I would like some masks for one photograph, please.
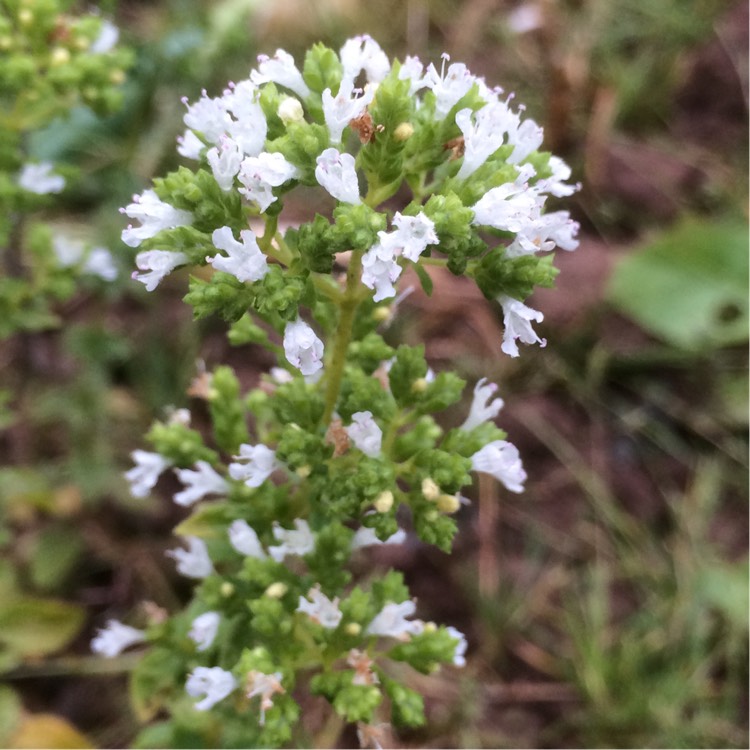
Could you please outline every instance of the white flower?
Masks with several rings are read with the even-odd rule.
[[[428,245],[440,243],[435,230],[434,222],[421,212],[415,216],[404,216],[397,211],[392,219],[396,229],[389,234],[387,242],[399,249],[400,254],[404,257],[413,262],[417,261]],[[379,235],[384,245],[385,238],[382,232]]]
[[[227,131],[231,138],[237,142],[242,152],[247,156],[256,156],[263,150],[267,134],[267,121],[259,100],[260,92],[253,82],[246,80],[236,84],[230,84],[228,89],[224,93],[222,98],[228,110],[233,114],[236,119],[230,121],[227,127]]]
[[[509,29],[514,33],[520,35],[536,30],[544,25],[544,14],[541,5],[532,2],[528,2],[513,9],[507,16],[506,21]]]
[[[83,256],[84,252],[84,247],[82,242],[60,235],[55,235],[52,240],[52,249],[61,267],[65,268],[77,265]]]
[[[291,55],[282,49],[278,49],[273,59],[263,54],[258,57],[259,71],[251,71],[251,79],[254,83],[259,85],[263,83],[272,82],[289,89],[298,95],[301,99],[305,99],[310,94],[310,90],[304,81],[303,76],[297,68]]]
[[[235,520],[229,527],[228,532],[230,543],[235,550],[241,554],[258,559],[266,559],[266,555],[255,531],[245,520]]]
[[[471,88],[475,81],[474,77],[463,63],[454,63],[449,66],[446,73],[445,68],[445,62],[451,58],[444,52],[442,68],[439,74],[433,63],[429,66],[423,80],[425,86],[432,90],[436,98],[435,112],[438,119],[444,119],[452,108]]]
[[[218,148],[214,147],[208,150],[206,157],[213,173],[214,178],[222,191],[227,192],[231,190],[234,184],[234,178],[238,174],[243,155],[237,143],[229,137],[223,137]]]
[[[119,271],[111,253],[108,249],[100,247],[93,247],[89,251],[83,264],[82,270],[87,273],[98,276],[106,281],[112,281],[117,278]]]
[[[263,278],[269,269],[266,258],[258,246],[255,236],[251,230],[241,230],[240,235],[241,242],[235,240],[231,227],[226,226],[215,230],[212,234],[212,241],[215,247],[228,252],[228,257],[219,254],[205,259],[217,270],[234,275],[240,282],[257,281]]]
[[[452,626],[445,628],[451,636],[459,642],[456,645],[452,662],[455,666],[464,667],[466,663],[465,656],[466,650],[468,646],[465,635]]]
[[[188,677],[186,684],[186,692],[192,697],[204,696],[202,700],[195,704],[195,709],[201,711],[208,710],[235,690],[237,686],[237,681],[231,673],[218,667],[196,667]]]
[[[518,128],[511,129],[508,135],[508,142],[514,146],[514,150],[507,160],[510,164],[518,164],[524,159],[541,146],[543,139],[543,129],[534,121],[529,119],[522,122]]]
[[[416,612],[416,607],[413,601],[409,600],[401,603],[387,603],[365,630],[365,634],[370,635],[393,637],[402,640],[409,640],[410,635],[414,635],[422,633],[424,629],[424,623],[420,620],[409,621],[405,618],[412,616]]]
[[[188,104],[187,98],[182,99],[188,110],[183,119],[188,128],[201,134],[210,144],[218,144],[222,136],[227,132],[232,120],[227,109],[226,102],[221,98],[209,98],[204,90],[201,98],[195,104]]]
[[[506,133],[511,129],[515,129],[515,124],[518,120],[518,116],[511,112],[506,103],[497,101],[487,104],[474,114],[472,122],[472,111],[468,109],[461,109],[456,115],[456,122],[464,135],[464,153],[463,162],[457,176],[463,179],[467,178],[477,169],[503,144]]]
[[[104,20],[101,25],[99,34],[89,48],[89,52],[93,54],[104,54],[112,49],[116,45],[119,38],[119,28],[108,20]]]
[[[277,693],[282,694],[286,692],[281,684],[282,672],[277,672],[269,675],[252,669],[247,676],[248,698],[259,696],[261,697],[260,710],[260,718],[259,722],[260,726],[264,726],[265,722],[265,712],[273,706],[273,695]]]
[[[471,457],[473,470],[489,474],[505,485],[507,489],[515,493],[523,493],[523,485],[527,477],[526,473],[523,468],[518,449],[508,441],[497,440],[489,443],[482,448]]]
[[[393,285],[403,271],[396,261],[396,248],[389,244],[375,243],[362,257],[362,283],[376,292],[372,299],[376,302],[395,296],[397,291]]]
[[[299,604],[296,611],[306,613],[312,621],[327,629],[335,629],[339,624],[343,616],[339,608],[339,597],[331,600],[321,592],[320,587],[315,587],[308,592],[307,598],[299,596]]]
[[[18,185],[23,189],[30,192],[41,195],[61,192],[65,186],[65,180],[62,176],[52,173],[54,165],[48,162],[35,163],[28,163],[24,165],[18,177]]]
[[[487,421],[495,418],[504,405],[504,401],[500,398],[490,400],[497,389],[497,385],[493,383],[488,383],[486,378],[481,378],[474,387],[474,394],[469,414],[460,429],[469,430]]]
[[[345,76],[340,85],[337,95],[333,97],[330,89],[324,89],[322,96],[322,102],[325,122],[329,131],[331,143],[337,143],[341,141],[343,131],[350,121],[361,116],[372,101],[375,91],[369,86],[361,97],[353,97],[353,80]]]
[[[410,95],[414,96],[415,93],[426,85],[422,77],[424,67],[421,61],[416,56],[407,56],[401,65],[398,74],[399,80],[409,80],[410,84]]]
[[[171,461],[156,453],[137,449],[130,454],[136,465],[123,474],[130,485],[130,491],[133,496],[139,498],[146,497],[155,485],[161,473],[171,465]]]
[[[558,246],[564,250],[571,251],[576,249],[579,243],[576,237],[580,225],[571,219],[568,211],[559,211],[541,215],[534,219],[519,232],[513,242],[506,248],[506,257],[515,257],[533,254],[540,251],[549,251]]]
[[[383,434],[381,429],[374,420],[371,411],[363,411],[352,414],[352,424],[344,429],[348,436],[354,443],[356,447],[366,455],[373,458],[379,456],[381,452],[381,446]]]
[[[205,146],[205,145],[196,135],[192,130],[186,129],[182,136],[177,137],[178,146],[177,151],[180,155],[193,160],[198,160]]]
[[[143,283],[149,292],[154,290],[162,280],[178,266],[187,263],[189,259],[183,252],[160,250],[151,250],[138,253],[135,260],[138,269],[144,273],[133,272],[132,278]]]
[[[200,460],[196,464],[196,470],[184,469],[174,469],[181,482],[186,485],[184,489],[174,495],[174,502],[185,507],[190,506],[209,494],[225,494],[228,490],[230,485],[213,468],[208,462]]]
[[[403,529],[399,529],[392,535],[383,541],[380,540],[373,529],[365,526],[359,528],[352,539],[351,548],[353,550],[359,549],[370,546],[390,544],[402,544],[406,539],[406,533]]]
[[[124,624],[111,618],[107,623],[105,628],[99,629],[97,634],[91,642],[91,648],[94,653],[107,658],[114,658],[130,646],[145,641],[145,632]]]
[[[286,325],[283,340],[284,351],[286,358],[291,365],[300,370],[303,375],[308,376],[313,375],[323,368],[324,344],[316,335],[312,328],[303,320],[298,319]]]
[[[287,555],[295,555],[302,556],[314,550],[315,544],[315,538],[306,521],[301,519],[294,520],[295,529],[291,530],[281,527],[277,522],[273,522],[273,533],[275,538],[280,544],[269,548],[269,552],[274,561],[281,562]]]
[[[378,83],[386,77],[390,70],[390,63],[386,55],[374,39],[365,34],[350,39],[345,42],[340,51],[340,57],[343,68],[343,74],[344,80],[348,79],[353,83],[361,71],[364,70],[368,81],[374,83]]]
[[[202,539],[192,536],[185,537],[190,549],[177,548],[166,552],[167,556],[173,558],[177,563],[177,571],[184,576],[192,578],[204,578],[210,575],[213,571],[213,566],[205,543]]]
[[[210,611],[196,617],[193,621],[188,635],[197,645],[197,651],[201,652],[207,650],[212,644],[217,634],[221,618],[218,612]]]
[[[239,192],[258,204],[261,211],[265,211],[276,199],[272,192],[272,188],[280,186],[286,182],[299,176],[298,169],[281,154],[264,152],[257,156],[244,159],[240,167],[239,180],[243,187],[239,188]]]
[[[136,247],[145,240],[153,237],[161,231],[181,226],[190,226],[194,218],[190,212],[178,209],[160,200],[154,191],[149,189],[144,191],[142,195],[135,195],[132,203],[119,210],[124,214],[141,222],[141,227],[128,226],[122,233],[122,241],[130,247]]]
[[[515,339],[520,339],[523,343],[530,344],[539,343],[543,348],[546,344],[546,340],[539,337],[531,326],[531,321],[539,322],[543,321],[543,313],[527,306],[521,302],[505,295],[501,295],[497,298],[502,306],[504,315],[504,339],[501,347],[503,352],[513,357],[519,356],[519,351]]]
[[[580,189],[581,185],[578,183],[572,185],[565,182],[572,174],[570,167],[559,157],[552,155],[549,159],[548,165],[552,173],[550,177],[539,180],[536,187],[542,192],[548,193],[556,197],[568,197]]]
[[[247,444],[241,444],[239,455],[234,456],[236,463],[231,463],[228,468],[230,476],[235,480],[244,481],[247,486],[254,488],[259,487],[281,464],[277,461],[273,450],[262,444],[254,446]]]
[[[475,214],[472,223],[476,225],[489,226],[511,232],[519,232],[524,230],[538,214],[539,203],[537,195],[526,186],[511,182],[489,189],[472,208]]]
[[[340,153],[336,148],[330,148],[325,150],[317,157],[315,175],[317,181],[323,187],[336,199],[351,204],[360,204],[359,186],[355,166],[355,158],[349,153]]]

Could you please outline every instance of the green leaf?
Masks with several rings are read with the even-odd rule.
[[[30,565],[31,579],[36,586],[42,589],[51,590],[61,585],[78,560],[84,548],[80,533],[76,529],[60,524],[56,524],[40,532],[35,541],[34,550]]]
[[[609,299],[614,305],[649,332],[678,348],[701,351],[748,341],[748,229],[746,223],[733,220],[710,221],[688,218],[620,263],[610,282]]]
[[[7,747],[14,747],[8,741],[16,727],[21,717],[21,702],[16,692],[6,685],[0,685],[0,746]]]
[[[433,282],[431,277],[425,268],[421,264],[417,263],[413,266],[419,278],[421,286],[427,296],[431,296],[433,291]]]
[[[77,635],[84,621],[85,611],[79,606],[59,600],[24,597],[4,601],[0,606],[0,641],[10,650],[20,655],[29,657],[42,656],[62,649]]]

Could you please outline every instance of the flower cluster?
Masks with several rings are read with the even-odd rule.
[[[505,330],[501,350],[517,357],[519,344],[545,343],[531,326],[543,316],[523,302],[536,286],[551,285],[555,272],[546,251],[575,249],[577,225],[564,210],[545,212],[547,201],[571,195],[570,170],[560,159],[539,151],[543,130],[460,63],[424,66],[416,57],[391,63],[373,38],[362,36],[347,41],[338,54],[320,44],[311,49],[300,68],[283,49],[260,61],[247,80],[231,84],[221,95],[187,103],[178,153],[195,163],[158,180],[122,210],[135,223],[123,231],[123,242],[139,249],[134,277],[151,291],[178,266],[204,266],[207,270],[192,279],[186,300],[198,316],[218,314],[231,323],[229,339],[236,346],[266,346],[280,362],[246,394],[230,367],[218,367],[190,392],[206,401],[214,431],[209,441],[183,418],[155,424],[148,436],[153,451],[134,451],[135,467],[125,474],[136,497],[148,496],[164,472],[173,472],[182,485],[173,501],[191,512],[177,530],[185,544],[167,552],[179,573],[196,581],[195,595],[185,611],[118,638],[98,635],[93,648],[106,656],[147,640],[151,649],[134,675],[134,696],[145,695],[167,662],[181,685],[161,692],[157,708],[174,708],[187,692],[198,712],[218,711],[229,742],[270,747],[290,742],[300,711],[292,695],[303,678],[346,719],[366,728],[384,697],[391,698],[393,722],[414,727],[424,721],[420,696],[395,678],[392,664],[400,660],[425,673],[443,663],[464,666],[468,642],[460,631],[415,618],[418,608],[399,574],[374,575],[368,587],[357,586],[347,562],[375,545],[429,543],[449,552],[458,527],[456,518],[476,472],[490,474],[510,492],[522,492],[526,477],[518,450],[494,422],[504,405],[495,384],[479,380],[462,426],[444,429],[433,415],[462,399],[466,384],[457,374],[432,371],[421,347],[391,346],[384,331],[402,297],[397,286],[405,267],[413,267],[427,293],[432,288],[428,268],[437,266],[473,279],[485,295],[502,306]],[[283,230],[284,204],[298,186],[321,189],[332,206],[332,214]],[[170,725],[178,732],[182,714],[175,710]],[[412,198],[404,205],[392,205],[408,189]],[[244,715],[250,706],[258,715],[253,724]]]

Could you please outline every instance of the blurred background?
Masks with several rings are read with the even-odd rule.
[[[127,659],[101,663],[89,654],[89,639],[108,617],[136,618],[143,601],[174,609],[190,594],[162,557],[182,512],[170,499],[177,485],[165,476],[149,500],[131,499],[122,475],[150,423],[176,407],[203,408],[189,393],[197,362],[232,364],[248,389],[272,363],[266,353],[251,346],[229,348],[221,321],[194,322],[182,301],[188,275],[173,273],[153,296],[129,279],[134,252],[120,244],[120,206],[178,163],[174,139],[183,131],[181,98],[220,93],[228,81],[246,78],[258,55],[283,47],[298,58],[316,40],[338,49],[349,36],[369,32],[390,56],[410,54],[438,63],[443,50],[510,94],[545,128],[545,147],[566,159],[584,188],[564,205],[582,225],[580,249],[558,253],[558,288],[537,293],[529,304],[545,313],[546,349],[527,347],[516,361],[501,354],[502,315],[465,280],[436,273],[432,298],[413,293],[389,333],[393,342],[425,343],[432,366],[455,368],[471,382],[483,376],[498,383],[506,405],[498,421],[521,451],[529,479],[524,495],[510,495],[492,482],[478,482],[450,557],[413,541],[378,553],[377,563],[404,569],[423,618],[454,625],[469,636],[468,665],[460,672],[404,678],[426,696],[428,726],[393,739],[401,747],[744,747],[748,745],[748,231],[748,4],[731,0],[380,0],[163,0],[94,3],[137,51],[120,112],[103,120],[82,107],[29,140],[33,157],[77,165],[82,177],[48,217],[57,226],[110,246],[122,270],[118,282],[89,286],[57,309],[60,326],[0,341],[0,745],[7,747],[127,747],[139,725],[127,702]],[[307,712],[309,746],[355,746],[355,734],[329,735],[316,703]],[[444,414],[445,425],[462,422],[464,410]]]

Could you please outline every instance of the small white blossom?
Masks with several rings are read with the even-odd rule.
[[[432,90],[436,98],[435,112],[438,119],[444,119],[453,107],[464,96],[469,92],[476,79],[462,62],[449,65],[447,72],[445,70],[445,62],[450,59],[448,55],[444,53],[442,66],[439,74],[433,63],[429,66],[423,80],[425,85]]]
[[[445,628],[451,636],[459,642],[456,645],[452,662],[455,666],[464,667],[466,663],[465,654],[468,646],[465,635],[452,626]]]
[[[122,623],[111,618],[107,623],[105,628],[99,629],[97,635],[91,640],[91,648],[93,652],[106,658],[113,658],[129,647],[145,640],[145,632]]]
[[[359,450],[368,456],[373,458],[379,456],[381,452],[381,446],[383,434],[381,429],[375,421],[370,411],[363,411],[352,414],[352,424],[344,429],[348,436]]]
[[[201,134],[210,144],[218,144],[222,136],[226,134],[232,121],[223,98],[209,98],[204,90],[200,99],[195,104],[189,104],[187,98],[181,99],[188,109],[183,119],[188,128]]]
[[[348,79],[353,83],[361,71],[364,70],[368,81],[374,83],[378,83],[384,79],[390,71],[391,66],[387,56],[374,39],[365,34],[350,39],[345,42],[340,51],[340,57],[343,68],[344,81]]]
[[[161,473],[171,465],[171,461],[156,453],[137,449],[130,454],[136,465],[123,474],[130,485],[130,493],[137,498],[146,497],[156,484]]]
[[[508,28],[514,33],[520,35],[536,30],[544,25],[544,14],[541,5],[533,2],[527,2],[511,10],[507,17],[506,21]]]
[[[375,243],[362,257],[362,283],[369,288],[375,290],[374,301],[378,302],[396,295],[394,284],[402,272],[402,268],[396,261],[396,248],[389,244]]]
[[[26,191],[41,195],[61,192],[65,186],[65,179],[60,175],[55,174],[52,172],[54,165],[48,162],[42,162],[40,163],[28,163],[24,165],[18,177],[18,185]]]
[[[550,251],[557,247],[567,251],[575,250],[578,246],[577,234],[579,229],[579,224],[571,219],[568,211],[558,211],[540,215],[536,218],[531,220],[517,235],[513,242],[506,248],[506,257],[516,257],[534,254],[541,251]]]
[[[303,107],[299,100],[293,97],[286,97],[281,102],[277,110],[277,114],[284,124],[288,125],[292,123],[302,122],[304,119],[304,112]]]
[[[324,343],[317,336],[311,327],[304,320],[298,319],[286,324],[283,340],[283,345],[286,358],[291,365],[300,370],[303,375],[308,376],[313,375],[323,368]]]
[[[476,225],[492,227],[511,232],[519,232],[524,230],[538,214],[539,203],[537,195],[526,186],[511,182],[489,189],[472,208],[475,214],[472,223]]]
[[[81,269],[85,272],[97,276],[106,281],[113,281],[119,274],[119,270],[110,251],[108,249],[100,247],[93,247],[89,251]]]
[[[122,233],[122,241],[130,247],[137,247],[145,240],[154,237],[162,230],[191,225],[194,218],[190,212],[178,209],[160,200],[154,191],[149,189],[144,191],[142,195],[135,195],[132,203],[119,210],[124,214],[141,222],[141,227],[128,226]]]
[[[179,505],[189,507],[209,494],[223,494],[228,491],[229,485],[224,478],[219,475],[208,462],[201,460],[196,463],[196,470],[186,469],[174,469],[181,482],[186,485],[184,489],[174,495],[174,502]]]
[[[339,598],[337,597],[331,600],[321,592],[320,587],[315,587],[309,591],[306,598],[300,596],[298,606],[296,611],[304,613],[308,615],[312,621],[327,629],[335,629],[339,624],[343,616],[339,608]]]
[[[282,672],[277,672],[269,675],[252,669],[247,676],[247,697],[252,698],[259,695],[261,699],[260,706],[260,718],[259,722],[260,726],[264,726],[265,722],[265,712],[273,707],[273,695],[286,693],[285,689],[281,686]]]
[[[337,143],[341,141],[343,131],[350,121],[361,116],[372,101],[375,93],[373,89],[368,87],[362,96],[352,96],[357,90],[353,90],[353,80],[345,76],[340,85],[337,95],[333,96],[330,89],[324,89],[322,96],[322,102],[325,122],[329,131],[331,143]]]
[[[402,544],[406,539],[406,533],[403,529],[399,529],[384,541],[380,540],[373,529],[365,526],[359,528],[352,539],[351,548],[353,550],[359,549],[370,546],[398,544]]]
[[[276,199],[271,188],[280,186],[286,182],[299,176],[298,169],[281,154],[264,152],[257,156],[244,159],[241,165],[239,173],[239,180],[243,187],[239,188],[239,192],[258,204],[261,211],[265,211]]]
[[[325,150],[317,157],[315,175],[317,182],[331,195],[339,201],[356,205],[360,203],[359,187],[354,158],[350,153],[340,153],[336,148],[330,148]]]
[[[269,372],[270,376],[275,383],[280,384],[288,383],[293,381],[293,375],[287,370],[283,368],[277,367],[272,367]]]
[[[119,28],[108,20],[104,20],[101,25],[99,34],[89,48],[89,52],[93,54],[104,54],[110,51],[117,44],[119,37]]]
[[[405,618],[412,616],[416,612],[416,607],[413,601],[408,600],[401,603],[387,603],[365,630],[365,634],[371,635],[392,637],[401,640],[409,640],[410,636],[422,633],[424,629],[424,623],[420,620],[409,621]]]
[[[222,227],[212,232],[212,241],[215,247],[228,252],[228,257],[220,255],[205,258],[216,270],[231,274],[242,282],[253,282],[262,279],[268,271],[267,259],[258,246],[255,236],[251,230],[241,230],[240,235],[241,242],[235,240],[231,227]]]
[[[205,543],[202,539],[192,536],[185,537],[190,549],[178,548],[167,551],[165,554],[175,560],[177,564],[177,571],[184,576],[192,578],[204,578],[210,575],[213,571],[213,566]]]
[[[237,143],[229,137],[222,137],[219,147],[213,147],[207,151],[206,157],[215,179],[222,191],[229,192],[234,184],[234,179],[238,174],[243,157],[242,153]]]
[[[254,83],[259,85],[263,83],[272,82],[290,89],[302,99],[308,98],[310,91],[296,65],[292,56],[282,49],[278,49],[273,59],[263,54],[258,57],[259,69],[251,72],[251,79]]]
[[[258,559],[266,559],[266,555],[255,531],[245,520],[235,520],[229,527],[228,532],[230,543],[235,550],[241,554]]]
[[[177,152],[186,158],[194,160],[199,160],[205,145],[192,130],[186,129],[182,136],[177,137],[178,148]]]
[[[138,253],[135,260],[137,268],[144,273],[133,272],[132,278],[143,283],[149,292],[153,291],[163,279],[177,267],[188,262],[188,257],[183,252],[160,250],[150,250]]]
[[[427,245],[440,243],[435,230],[434,222],[421,212],[415,216],[405,216],[396,211],[393,219],[393,223],[396,229],[389,234],[388,242],[399,249],[401,255],[412,262],[416,262],[425,250]],[[383,233],[379,233],[382,243],[384,240]]]
[[[497,385],[493,383],[489,383],[486,378],[481,378],[475,386],[473,400],[467,418],[460,428],[464,430],[470,430],[479,425],[487,421],[495,418],[504,405],[504,401],[500,398],[490,400],[497,389]]]
[[[539,337],[531,326],[531,321],[539,322],[543,321],[543,313],[527,306],[521,302],[505,295],[499,295],[498,300],[502,306],[504,315],[504,339],[501,347],[503,352],[513,357],[519,356],[519,351],[515,339],[520,339],[523,343],[530,344],[539,343],[543,348],[546,344],[546,340]]]
[[[263,444],[255,445],[241,444],[239,455],[233,457],[236,462],[230,464],[228,468],[230,476],[235,480],[244,481],[247,486],[253,488],[259,487],[281,465],[276,459],[274,451]]]
[[[503,144],[506,133],[510,130],[515,128],[518,116],[511,112],[506,103],[497,101],[488,104],[472,115],[471,109],[462,109],[456,115],[456,122],[464,135],[464,151],[463,162],[457,176],[463,180],[472,174]]]
[[[552,173],[550,177],[538,180],[537,188],[541,191],[557,197],[568,197],[581,188],[580,183],[570,184],[566,182],[570,177],[572,173],[571,168],[559,157],[552,155],[549,159],[548,165]]]
[[[238,145],[243,154],[247,156],[256,156],[263,150],[267,134],[267,121],[259,100],[260,93],[256,85],[247,79],[237,84],[230,84],[229,88],[225,91],[222,98],[228,110],[237,118],[231,121],[227,127],[228,134]]]
[[[399,68],[398,77],[401,80],[409,80],[410,84],[410,95],[413,96],[418,91],[426,85],[422,77],[424,69],[422,62],[416,56],[407,56]]]
[[[529,119],[521,123],[519,127],[510,131],[508,135],[508,142],[514,146],[512,154],[508,157],[507,161],[512,164],[518,164],[540,147],[543,141],[543,129],[534,121]]]
[[[107,248],[95,247],[86,252],[83,242],[61,235],[56,235],[52,241],[52,248],[61,268],[68,268],[81,264],[81,271],[87,273],[98,276],[104,280],[111,281],[117,278],[119,272],[111,254]]]
[[[523,485],[527,477],[523,467],[518,449],[508,441],[498,440],[488,443],[471,457],[473,470],[489,474],[505,485],[507,489],[515,493],[523,493]]]
[[[195,709],[201,711],[207,711],[237,688],[237,681],[231,673],[218,667],[196,667],[188,677],[186,684],[186,692],[192,697],[205,697],[194,705]]]
[[[288,555],[302,556],[314,550],[315,544],[315,538],[306,521],[302,519],[297,519],[293,522],[296,528],[292,530],[281,527],[277,522],[273,522],[273,533],[275,538],[280,544],[276,546],[269,547],[269,553],[274,560],[280,562]]]
[[[193,621],[188,635],[197,645],[197,651],[202,652],[210,648],[217,634],[221,618],[218,612],[210,611],[196,617]]]

